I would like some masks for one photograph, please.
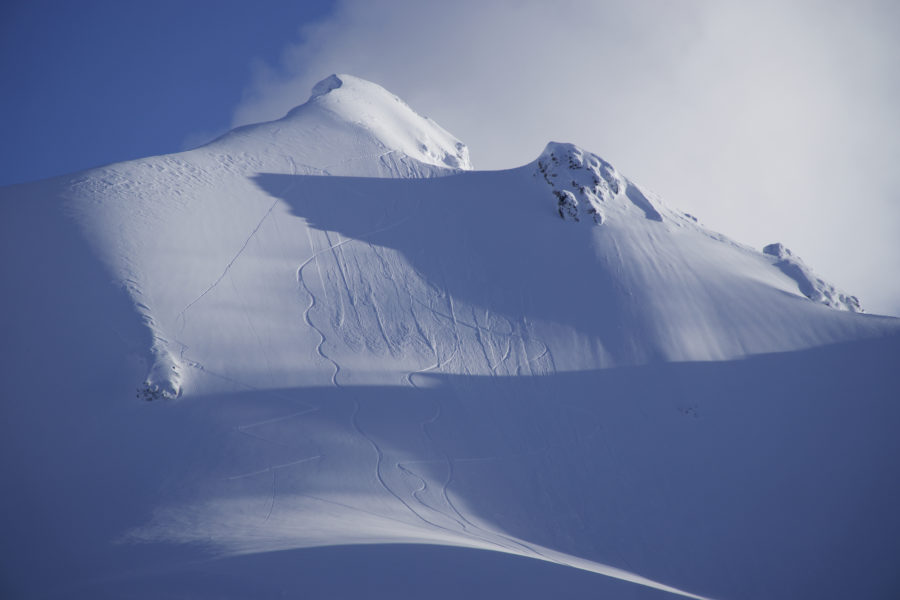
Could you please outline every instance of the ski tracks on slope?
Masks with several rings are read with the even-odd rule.
[[[232,267],[244,252],[252,239],[253,239],[280,201],[278,197],[276,197],[243,242],[238,250],[225,266],[219,276],[198,296],[188,303],[180,312],[175,319],[181,322],[180,334],[183,332],[185,324],[185,314],[189,310],[198,302],[219,285]],[[279,197],[283,197],[293,187],[297,170],[296,164],[292,158],[288,157],[291,168],[291,177],[288,183],[279,195]]]
[[[456,459],[452,458],[446,453],[438,450],[437,444],[429,428],[439,421],[443,413],[443,407],[440,401],[435,399],[435,413],[428,419],[420,423],[420,427],[438,459],[399,462],[395,465],[400,471],[418,480],[420,486],[411,492],[412,497],[425,508],[455,523],[460,528],[457,532],[473,539],[493,545],[514,553],[546,558],[541,552],[526,543],[504,534],[486,529],[478,525],[464,515],[451,499],[449,489],[454,477]],[[503,356],[492,365],[488,352],[481,334],[483,330],[491,334],[497,333],[490,328],[480,325],[473,310],[472,314],[474,325],[459,322],[453,300],[447,293],[448,315],[444,315],[430,307],[426,307],[431,313],[449,318],[453,327],[455,346],[451,354],[442,361],[438,355],[437,347],[432,339],[425,337],[435,357],[435,363],[428,367],[408,373],[404,380],[413,388],[418,388],[413,379],[414,375],[441,369],[458,356],[462,359],[462,340],[460,334],[460,324],[473,328],[479,344],[491,370],[496,375],[496,367],[509,357],[511,344],[508,336],[506,349]],[[424,497],[428,488],[427,479],[410,467],[415,464],[433,464],[438,463],[446,465],[446,476],[441,483],[441,489],[438,496],[445,509],[443,510],[428,503]],[[469,461],[499,460],[504,457],[478,457],[460,460]],[[486,322],[490,323],[486,312]],[[491,354],[493,354],[493,344],[491,344]]]
[[[359,400],[354,398],[351,424],[354,429],[371,447],[375,455],[374,477],[380,487],[402,505],[415,519],[431,528],[443,531],[453,535],[464,534],[484,542],[500,546],[508,550],[539,555],[536,550],[512,538],[487,531],[473,523],[462,514],[450,499],[448,488],[453,478],[453,464],[449,456],[445,455],[441,461],[447,465],[447,476],[442,483],[439,496],[448,511],[431,506],[424,497],[428,489],[428,481],[409,467],[410,463],[395,463],[394,467],[401,473],[418,480],[417,487],[411,492],[412,500],[424,509],[456,524],[456,527],[448,527],[427,516],[392,487],[385,474],[385,453],[375,439],[365,431],[360,422],[361,406]],[[317,333],[319,340],[316,346],[316,354],[332,365],[331,384],[337,388],[342,388],[339,378],[341,365],[323,350],[328,338],[325,331],[313,322],[311,313],[318,304],[316,297],[304,275],[305,269],[315,261],[319,277],[324,292],[324,280],[317,259],[323,253],[332,252],[353,241],[358,241],[380,232],[399,226],[410,217],[406,216],[398,221],[371,231],[356,238],[345,238],[317,250],[308,228],[307,233],[311,254],[297,269],[298,286],[309,298],[303,317],[307,325]],[[455,332],[455,348],[449,356],[441,360],[433,340],[424,336],[435,358],[435,362],[430,366],[408,373],[404,378],[409,387],[417,387],[414,381],[414,375],[440,369],[461,354],[462,344],[459,334],[459,323],[456,319],[452,299],[448,299]],[[420,424],[423,434],[434,447],[435,441],[427,428],[438,420],[442,413],[442,407],[438,401],[433,416]],[[381,334],[390,348],[392,344],[381,322],[381,315],[376,314]],[[384,258],[369,244],[384,267]],[[500,362],[509,356],[508,348]]]
[[[316,297],[307,283],[303,275],[303,269],[315,260],[318,266],[317,256],[323,252],[328,251],[353,240],[350,238],[343,240],[323,250],[315,251],[314,244],[308,227],[306,232],[310,247],[311,255],[297,268],[297,277],[298,283],[309,297],[309,302],[303,314],[304,320],[308,326],[317,333],[320,339],[316,346],[316,353],[324,360],[328,362],[332,365],[333,371],[331,377],[331,382],[333,386],[340,387],[337,380],[340,369],[339,363],[328,356],[323,350],[323,346],[326,342],[327,338],[323,330],[315,325],[312,320],[310,314],[312,310],[316,305]],[[321,270],[319,274],[321,279]]]
[[[444,509],[430,505],[425,497],[428,492],[428,480],[414,471],[410,465],[429,461],[398,462],[394,466],[400,473],[418,480],[417,486],[410,494],[414,503],[400,494],[389,483],[384,472],[385,453],[375,439],[365,431],[360,422],[361,404],[354,397],[351,424],[354,429],[371,447],[375,455],[374,477],[380,487],[397,501],[418,521],[431,528],[443,531],[455,536],[462,534],[516,553],[523,553],[541,557],[542,553],[527,544],[509,536],[485,529],[464,516],[451,499],[449,489],[454,477],[454,461],[445,453],[439,461],[448,467],[438,496]],[[342,366],[324,350],[328,338],[325,331],[314,323],[311,312],[319,305],[316,296],[305,276],[305,270],[315,261],[320,285],[325,293],[325,282],[318,259],[321,254],[335,251],[352,241],[361,241],[373,235],[400,226],[412,216],[408,215],[399,220],[356,237],[340,239],[334,243],[327,237],[328,245],[318,251],[308,228],[306,232],[311,254],[297,268],[297,284],[309,299],[303,314],[304,321],[319,337],[315,354],[332,365],[331,384],[338,389],[342,387],[339,378]],[[441,369],[454,359],[463,359],[460,325],[472,326],[459,321],[452,298],[447,297],[448,311],[454,333],[455,347],[449,356],[441,360],[434,341],[425,336],[436,361],[429,366],[409,373],[403,378],[410,387],[416,387],[414,375]],[[479,324],[475,318],[475,332],[491,372],[495,373],[499,365],[509,359],[511,352],[511,338],[526,337],[510,331],[506,336],[506,346],[499,357],[494,352],[493,343],[488,350],[481,332],[492,334],[500,333]],[[443,408],[438,401],[433,416],[419,424],[423,433],[435,451],[435,441],[429,429],[441,418]],[[320,457],[311,457],[283,465],[278,465],[252,473],[273,472],[273,498],[267,518],[274,504],[276,480],[275,476],[278,469],[310,461]],[[448,527],[425,515],[413,503],[420,505],[424,509],[454,523],[456,527]],[[376,315],[381,333],[390,348],[391,342],[381,322],[381,315]],[[307,411],[282,418],[300,417]],[[384,264],[384,258],[375,252],[378,259]],[[246,430],[242,428],[242,433],[254,435]],[[527,359],[529,363],[541,357]],[[489,457],[477,460],[490,460],[495,457]]]
[[[382,473],[382,466],[384,459],[384,454],[382,450],[372,437],[365,433],[365,432],[359,424],[358,418],[361,408],[358,400],[354,399],[354,409],[351,418],[351,422],[354,428],[371,446],[376,454],[375,476],[381,487],[399,502],[417,519],[430,527],[444,531],[454,535],[459,533],[432,521],[425,517],[388,485]],[[424,479],[415,475],[421,482],[421,487],[416,491],[420,492],[426,489],[427,485]],[[426,508],[430,508],[415,496],[416,492],[414,491],[412,496]],[[402,471],[405,471],[398,463],[396,467]]]
[[[356,238],[346,238],[317,251],[308,228],[307,233],[311,254],[297,269],[297,278],[299,286],[310,299],[302,317],[307,325],[316,332],[319,338],[315,352],[324,360],[332,365],[331,384],[338,389],[342,387],[338,379],[341,369],[340,364],[328,355],[323,348],[327,340],[325,332],[312,321],[311,313],[317,304],[316,297],[304,276],[304,270],[322,253],[331,252],[344,245],[399,226],[410,217],[406,216],[393,223],[373,230]],[[384,453],[379,445],[359,424],[360,402],[354,398],[354,406],[350,421],[354,429],[372,448],[376,457],[374,475],[381,488],[403,505],[416,519],[433,528],[440,529],[452,534],[456,532],[430,520],[424,516],[390,486],[383,473]],[[421,485],[417,492],[425,491],[427,483],[421,478]],[[390,343],[382,325],[381,330],[386,342]],[[422,503],[414,491],[414,498],[427,508],[427,504]],[[319,270],[319,274],[324,289],[324,280]]]
[[[276,197],[254,227],[249,233],[238,250],[227,263],[217,278],[192,300],[176,315],[175,322],[180,324],[178,336],[182,336],[186,327],[187,317],[187,312],[220,284],[240,257],[245,251],[253,238],[254,238],[280,201],[278,197]],[[293,187],[297,173],[297,166],[292,157],[287,157],[291,170],[291,176],[288,183],[278,196],[283,197]],[[183,362],[187,361],[192,366],[201,364],[196,361],[192,361],[185,356],[189,346],[176,337],[175,341],[180,347],[179,357]]]
[[[328,252],[332,252],[348,243],[355,241],[362,241],[371,236],[398,227],[410,219],[411,215],[407,215],[392,223],[372,230],[354,238],[345,238],[317,251],[308,226],[306,229],[311,255],[299,265],[296,272],[298,284],[309,298],[309,303],[304,312],[303,318],[307,325],[317,333],[320,338],[316,348],[317,354],[323,359],[332,364],[334,371],[331,378],[332,384],[336,387],[340,387],[337,380],[340,369],[340,365],[326,354],[322,348],[328,339],[324,331],[313,323],[310,313],[317,304],[315,296],[304,277],[304,269],[315,260],[324,293],[325,285],[317,260],[319,255]],[[379,319],[379,326],[383,328]]]

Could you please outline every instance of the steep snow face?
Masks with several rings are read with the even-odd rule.
[[[39,582],[17,576],[17,590],[37,590],[49,564],[66,569],[61,597],[140,567],[153,572],[175,544],[236,555],[336,544],[415,542],[489,549],[564,564],[644,585],[647,599],[663,591],[694,597],[841,597],[856,591],[870,598],[894,576],[888,557],[900,555],[900,520],[892,503],[900,483],[883,475],[897,472],[897,382],[898,320],[831,309],[805,288],[829,289],[778,261],[799,264],[781,250],[764,254],[737,244],[668,209],[599,157],[569,144],[550,144],[534,163],[503,172],[469,172],[464,146],[375,84],[335,75],[316,86],[311,100],[279,121],[246,127],[190,152],[118,164],[54,180],[2,189],[4,308],[0,315],[10,349],[0,367],[13,402],[4,404],[4,421],[17,424],[0,453],[13,493],[0,497],[0,514],[17,516],[4,553]],[[51,561],[42,552],[19,552],[23,546],[54,549]],[[822,557],[845,568],[821,572]]]

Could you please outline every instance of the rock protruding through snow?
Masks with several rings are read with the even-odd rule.
[[[821,303],[833,308],[854,312],[864,312],[857,297],[844,293],[833,285],[819,278],[801,259],[780,243],[767,244],[763,249],[763,253],[776,259],[773,264],[785,274],[796,282],[802,294],[811,300]]]
[[[647,197],[632,183],[620,175],[612,165],[593,153],[587,152],[572,144],[550,142],[536,162],[535,176],[539,176],[549,185],[556,200],[557,212],[561,218],[576,221],[586,220],[595,224],[602,224],[617,204],[628,207],[619,200],[623,198],[642,211],[648,220],[662,221],[662,217]]]
[[[310,100],[326,94],[336,89],[340,88],[343,84],[341,78],[334,74],[333,74],[315,84],[311,91]]]

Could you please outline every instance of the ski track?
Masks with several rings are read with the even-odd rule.
[[[255,476],[261,474],[272,472],[282,469],[291,467],[323,458],[323,455],[316,455],[277,465],[272,465],[259,470],[228,477],[227,480],[237,480]]]
[[[361,155],[347,158],[335,163],[323,166],[319,169],[326,175],[331,175],[329,169],[345,165],[355,161],[358,161],[368,159],[381,159],[384,157],[397,152],[396,150],[390,150],[379,154]]]
[[[316,250],[308,229],[307,233],[311,254],[297,269],[298,283],[309,297],[309,303],[304,313],[304,320],[310,328],[316,331],[320,338],[316,348],[318,354],[333,365],[334,370],[331,377],[331,382],[334,387],[341,388],[338,378],[340,371],[340,365],[326,354],[322,348],[327,338],[322,330],[313,323],[310,314],[316,303],[315,295],[307,284],[302,271],[323,252],[333,252],[345,244],[398,226],[409,219],[410,214],[393,223],[376,229],[356,238],[349,238],[338,241],[321,250]],[[351,418],[351,423],[356,432],[370,444],[376,456],[375,477],[381,487],[405,507],[414,517],[431,527],[452,533],[456,532],[430,520],[424,516],[392,489],[382,473],[384,454],[377,442],[362,429],[358,419],[361,408],[358,401],[354,399],[354,408]],[[464,525],[452,517],[428,505],[419,495],[427,489],[427,481],[417,474],[397,463],[396,468],[420,480],[420,488],[412,493],[413,498],[425,508],[455,521],[463,528]],[[379,309],[373,298],[373,307],[382,337],[390,349],[393,345],[383,325]],[[376,252],[387,274],[388,266],[382,257]],[[246,429],[266,422],[242,427],[242,433],[248,433]],[[439,362],[432,366],[422,372],[441,366]],[[407,377],[410,384],[414,386],[411,373]],[[375,252],[374,244],[369,243],[370,248]],[[346,288],[349,294],[349,286],[344,278]],[[301,415],[295,414],[283,418],[290,418]],[[274,480],[273,482],[273,506],[274,504]]]
[[[340,371],[340,365],[324,353],[322,347],[327,339],[323,331],[312,322],[310,315],[311,310],[316,306],[316,298],[307,284],[303,276],[303,269],[313,260],[318,256],[319,252],[315,252],[311,235],[307,227],[306,231],[312,255],[305,262],[301,264],[297,271],[297,278],[298,282],[306,292],[309,297],[309,303],[304,312],[303,317],[308,326],[312,329],[319,335],[320,339],[316,347],[316,353],[325,360],[331,363],[333,367],[333,372],[331,376],[331,382],[333,386],[340,387],[337,382],[337,377]]]
[[[418,479],[421,483],[421,487],[411,493],[414,499],[427,508],[457,523],[463,531],[474,538],[497,546],[516,553],[523,551],[534,556],[545,557],[529,545],[514,538],[482,528],[464,516],[450,499],[449,488],[453,480],[454,462],[466,462],[507,459],[516,457],[479,457],[452,459],[445,453],[440,453],[443,458],[431,460],[405,461],[396,465],[400,470]],[[414,464],[438,463],[447,464],[447,477],[442,483],[440,497],[453,514],[449,514],[430,505],[419,495],[427,490],[427,480],[408,467]],[[434,416],[420,424],[423,433],[431,444],[433,449],[436,450],[435,440],[427,428],[440,420],[443,408],[438,400]],[[407,375],[407,380],[411,386],[416,387],[412,380],[412,375],[442,367],[439,359],[435,364],[419,371],[412,372]],[[445,360],[444,365],[459,352],[461,346],[457,345],[450,357]],[[539,451],[521,455],[528,456],[541,454]],[[519,548],[518,552],[503,541]]]
[[[286,415],[272,418],[244,425],[238,427],[238,430],[243,431],[253,428],[281,422],[303,416],[317,411],[320,409],[316,407],[311,407],[305,410],[299,411]]]
[[[421,323],[417,316],[413,305],[409,305],[409,312],[415,324],[417,334],[426,342],[435,360],[434,365],[415,371],[409,372],[405,377],[407,384],[413,388],[417,387],[413,381],[413,375],[422,373],[437,369],[440,365],[440,360],[434,342],[423,328]],[[407,288],[408,295],[412,298],[412,292]]]
[[[397,465],[400,469],[421,480],[423,485],[426,485],[424,479],[409,469],[406,465],[441,462],[447,465],[447,477],[442,484],[441,497],[446,506],[452,511],[453,515],[447,514],[432,507],[421,500],[414,491],[413,496],[426,507],[456,522],[467,536],[498,547],[515,554],[522,553],[554,562],[559,562],[549,558],[525,542],[499,532],[486,529],[471,521],[455,506],[450,497],[448,491],[453,479],[455,462],[470,460],[492,460],[504,457],[494,457],[466,459],[451,459],[446,454],[442,460],[432,460],[410,461]],[[417,492],[425,491],[423,486]]]
[[[183,335],[186,325],[186,315],[188,311],[214,289],[215,289],[229,272],[231,268],[246,249],[279,202],[279,198],[275,199],[246,238],[241,246],[224,268],[221,274],[204,291],[191,301],[176,315],[175,322],[180,323],[178,336]],[[279,196],[283,196],[293,187],[298,168],[293,158],[287,157],[290,164],[292,177]],[[179,359],[183,362],[188,360],[185,356],[189,346],[173,335],[173,340],[180,346]]]
[[[408,511],[418,519],[427,525],[447,532],[453,534],[458,533],[431,521],[424,517],[417,511],[388,485],[383,476],[381,470],[384,457],[383,452],[380,447],[360,426],[358,420],[358,415],[360,411],[359,401],[354,399],[354,409],[351,418],[351,423],[360,436],[367,440],[372,447],[376,454],[375,476],[382,488],[386,491],[405,507]]]
[[[523,549],[526,553],[554,562],[528,544],[517,539],[498,532],[487,530],[474,523],[463,515],[451,500],[448,491],[449,487],[452,482],[455,468],[452,461],[448,459],[449,468],[447,480],[443,487],[443,496],[448,505],[460,519],[470,527],[477,531],[492,538],[495,536]],[[508,550],[512,551],[512,548],[496,541],[496,539],[481,538]]]
[[[387,348],[391,354],[395,354],[397,349],[391,340],[385,328],[383,314],[373,289],[370,297],[370,301],[378,328]],[[386,265],[373,244],[368,243],[368,245],[374,255],[379,259],[382,264],[382,268],[387,269]]]
[[[320,408],[280,393],[274,392],[275,396],[293,403],[300,403],[308,408],[285,415],[243,425],[236,426],[234,430],[241,434],[266,442],[284,446],[284,444],[253,433],[249,430],[255,428],[304,416],[319,411]],[[193,369],[231,384],[236,387],[255,392],[264,393],[261,389],[249,384],[210,370],[198,362],[187,358],[185,363]],[[274,393],[269,389],[266,393]]]
[[[452,520],[469,536],[516,553],[522,552],[547,559],[539,551],[523,542],[505,535],[484,529],[465,517],[452,501],[449,490],[452,483],[455,470],[454,463],[510,459],[537,455],[543,453],[536,451],[519,456],[507,457],[470,457],[455,459],[444,453],[441,459],[397,462],[396,469],[418,480],[418,488],[411,492],[412,498],[425,508]],[[508,359],[512,351],[512,340],[516,338],[520,341],[528,366],[549,354],[549,349],[543,342],[540,354],[532,358],[528,357],[527,342],[533,338],[529,335],[517,334],[509,323],[509,332],[494,331],[490,324],[490,315],[485,313],[485,325],[480,325],[476,314],[472,310],[472,324],[460,320],[452,297],[446,293],[448,313],[443,313],[411,296],[414,301],[422,306],[434,316],[448,319],[451,324],[455,346],[453,352],[444,360],[440,359],[433,342],[425,335],[426,341],[435,356],[435,363],[425,368],[407,373],[404,379],[409,386],[415,388],[414,375],[438,369],[461,354],[463,344],[460,330],[460,326],[472,329],[490,372],[496,375],[498,366]],[[448,508],[450,513],[429,504],[425,497],[428,491],[427,479],[414,471],[412,464],[440,463],[447,465],[447,476],[442,482],[439,496],[442,504]],[[357,401],[354,412],[353,423],[358,432],[369,441],[376,453],[376,478],[383,487],[417,517],[428,524],[442,529],[446,528],[428,520],[390,488],[381,472],[384,458],[383,453],[376,443],[363,432],[358,422],[359,405]],[[423,433],[435,451],[435,441],[429,430],[429,426],[437,422],[442,415],[442,407],[438,401],[433,416],[419,424]],[[505,337],[506,347],[499,360],[491,342],[484,335]],[[381,315],[375,305],[376,317],[383,338],[390,346],[390,342],[381,322]],[[383,269],[388,269],[386,262],[380,253],[376,253]],[[414,310],[410,309],[420,332],[421,327]],[[398,285],[392,279],[396,292]],[[463,361],[463,368],[469,372]]]
[[[314,407],[310,407],[305,410],[299,411],[286,415],[235,427],[235,429],[238,433],[263,441],[281,446],[288,447],[288,444],[281,442],[277,442],[248,430],[250,430],[254,428],[289,420],[302,417],[315,412],[321,409]]]
[[[424,491],[427,486],[426,480],[408,468],[409,464],[419,464],[427,461],[407,461],[403,463],[397,463],[397,467],[420,479],[424,487],[413,494],[414,498],[422,504],[440,514],[455,521],[464,531],[468,529],[465,522],[429,505],[420,498],[417,493]],[[428,426],[437,422],[441,417],[443,410],[442,404],[436,398],[434,415],[420,424],[421,430],[435,452],[441,454],[437,451],[436,444],[432,435],[428,430]],[[407,381],[413,387],[417,387],[412,380],[412,375],[440,368],[442,361],[438,360],[434,365],[408,374]],[[458,514],[449,501],[447,494],[447,486],[449,482],[449,474],[447,479],[442,483],[441,496],[449,508]],[[449,456],[444,453],[440,462],[448,463],[448,473],[451,468]],[[451,360],[457,350],[450,356]],[[429,342],[434,352],[434,346]]]
[[[478,324],[477,316],[474,311],[474,307],[468,307],[471,313],[473,322],[476,324],[475,333],[475,338],[480,348],[486,364],[490,370],[492,359],[488,354],[488,350],[486,346],[482,335],[481,334],[481,328]]]
[[[348,281],[346,275],[345,260],[343,256],[343,248],[340,247],[342,239],[340,234],[337,233],[339,243],[331,250],[333,258],[337,267],[350,305],[354,312],[358,315]],[[338,329],[343,328],[345,321],[345,314],[347,310],[344,305],[344,299],[343,294],[337,294],[340,301],[339,308],[339,316],[337,325]]]
[[[213,283],[212,283],[198,296],[184,307],[176,317],[176,321],[180,321],[181,325],[179,335],[183,333],[186,322],[185,314],[189,310],[215,288],[216,288],[228,273],[231,268],[246,249],[250,242],[254,237],[280,201],[277,197],[263,215],[254,228],[246,238],[237,252],[225,266],[222,272]],[[288,192],[294,183],[292,179],[282,192],[282,195]],[[291,161],[293,173],[296,176],[296,170],[293,161]]]
[[[481,346],[488,367],[494,375],[498,367],[509,359],[512,353],[512,346],[513,340],[519,341],[527,363],[539,360],[549,353],[549,348],[545,343],[527,333],[516,332],[511,323],[506,323],[511,331],[498,331],[489,325],[484,327],[476,322],[474,324],[460,319],[453,314],[446,313],[427,305],[417,298],[412,297],[413,301],[423,307],[435,316],[445,319],[455,327],[460,327],[470,329],[475,333],[477,340]],[[501,358],[497,360],[492,341],[493,337],[505,340],[506,347]],[[542,350],[538,356],[529,357],[525,346],[529,341],[533,341],[541,345]],[[496,362],[492,364],[492,360],[487,356],[487,350],[484,343],[484,334],[488,335],[488,344]],[[515,373],[520,374],[523,364],[517,364]],[[530,374],[534,374],[529,363],[528,365]],[[462,344],[457,331],[456,339]],[[452,299],[448,303],[452,305]]]
[[[242,312],[250,330],[256,340],[261,352],[265,359],[268,373],[272,373],[272,365],[267,348],[263,342],[261,337],[258,333],[253,323],[252,317],[248,311],[239,291],[235,283],[233,277],[229,274],[229,281],[235,296],[241,304]]]
[[[440,369],[441,365],[441,361],[438,357],[437,351],[433,342],[425,333],[422,329],[417,319],[413,315],[419,334],[425,339],[435,358],[435,363],[432,365],[418,370],[409,372],[405,377],[406,382],[410,387],[417,388],[418,386],[414,383],[413,378],[414,375],[429,372],[436,369]]]
[[[341,368],[338,363],[325,354],[322,348],[327,339],[324,332],[312,322],[310,314],[316,303],[316,298],[306,282],[302,271],[321,254],[325,252],[331,252],[352,241],[360,241],[375,234],[392,229],[403,224],[410,219],[412,215],[407,215],[402,218],[385,226],[374,229],[355,238],[346,238],[317,251],[313,242],[309,227],[306,230],[311,254],[297,269],[297,277],[298,283],[309,297],[310,301],[304,312],[303,318],[307,325],[319,335],[320,340],[316,347],[317,353],[325,360],[333,365],[334,371],[331,377],[332,386],[339,387],[337,378]],[[376,308],[376,315],[381,332],[386,342],[390,346],[390,341],[385,332]],[[344,282],[349,296],[350,289],[344,276]]]
[[[263,521],[267,523],[274,509],[277,493],[277,470],[272,470],[272,490],[271,499],[268,510]]]
[[[323,295],[326,302],[328,301],[327,288],[319,260],[319,254],[316,252],[314,259]],[[330,249],[332,244],[330,238],[328,230],[323,231],[326,241]],[[309,238],[309,227],[306,228],[307,235]],[[312,242],[310,242],[311,247],[312,249]]]
[[[295,496],[308,498],[320,502],[337,506],[378,518],[398,523],[405,526],[410,524],[406,521],[371,511],[335,500],[312,495],[300,493]]]
[[[296,466],[320,459],[324,456],[322,455],[316,455],[277,465],[272,465],[263,469],[233,476],[226,478],[230,481],[253,477],[261,474],[268,473],[272,473],[272,483],[271,496],[267,511],[263,520],[267,523],[273,513],[277,495],[277,476],[279,470]]]

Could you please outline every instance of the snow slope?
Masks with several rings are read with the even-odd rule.
[[[21,597],[117,596],[149,578],[161,583],[154,598],[210,593],[186,587],[184,573],[214,556],[247,557],[331,545],[419,543],[492,550],[568,565],[633,583],[623,588],[602,577],[590,589],[636,598],[685,596],[722,598],[891,597],[898,587],[892,568],[900,557],[896,428],[900,321],[857,313],[859,302],[815,277],[801,261],[774,245],[763,254],[709,231],[637,187],[606,161],[573,145],[551,143],[532,164],[503,172],[472,172],[464,144],[375,84],[341,74],[317,84],[309,101],[278,121],[241,128],[202,148],[0,190],[3,214],[3,378],[8,384],[3,420],[17,427],[3,442],[3,473],[12,493],[5,495],[4,585]],[[249,579],[259,566],[246,559],[236,571]]]

